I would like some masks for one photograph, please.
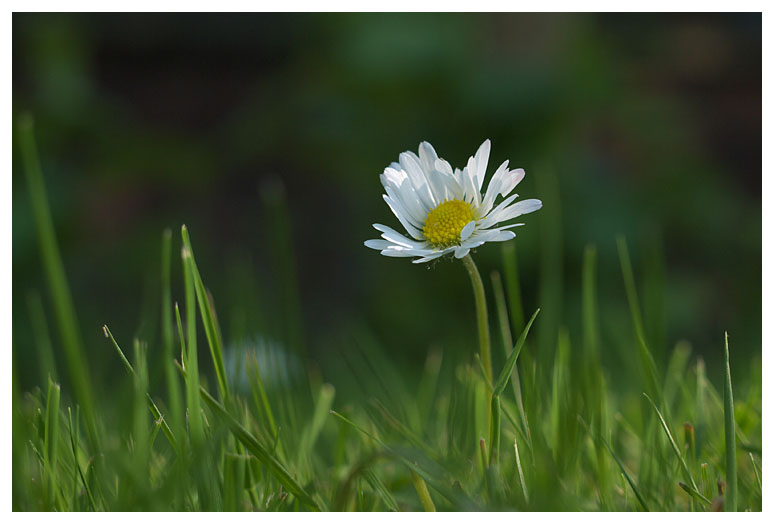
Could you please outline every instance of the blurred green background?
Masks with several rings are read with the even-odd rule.
[[[541,307],[535,352],[551,363],[558,324],[579,335],[581,258],[586,244],[597,244],[603,357],[614,387],[636,389],[616,382],[639,365],[616,250],[615,235],[626,235],[633,260],[650,344],[661,368],[676,342],[685,338],[708,363],[711,379],[719,384],[724,330],[730,333],[734,375],[744,383],[761,351],[761,15],[649,14],[110,14],[13,14],[13,110],[33,112],[43,168],[60,246],[98,391],[111,394],[116,381],[129,381],[100,329],[105,322],[127,346],[133,335],[150,341],[150,362],[159,343],[160,243],[163,229],[189,226],[201,273],[213,296],[227,344],[233,348],[261,337],[301,351],[340,392],[360,373],[352,361],[359,345],[377,342],[412,377],[433,344],[469,360],[476,342],[472,294],[462,264],[443,261],[429,269],[364,248],[363,240],[376,237],[372,222],[400,227],[382,200],[378,174],[401,153],[428,139],[451,164],[461,167],[486,137],[493,141],[489,175],[503,159],[527,170],[519,195],[543,199],[544,209],[526,217],[516,239],[525,311]],[[18,146],[13,144],[13,351],[23,389],[41,383],[27,302],[30,290],[42,293],[52,335],[57,343]],[[475,255],[488,288],[490,271],[500,267],[501,245],[482,246]],[[173,269],[173,301],[183,297],[179,262]]]

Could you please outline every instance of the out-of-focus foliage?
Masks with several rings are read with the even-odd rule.
[[[62,254],[98,391],[128,380],[102,338],[101,325],[107,321],[121,340],[136,335],[150,341],[149,357],[159,345],[159,247],[162,228],[187,223],[195,236],[199,266],[217,302],[226,345],[266,338],[303,350],[325,375],[347,376],[346,353],[361,338],[377,341],[411,376],[420,369],[430,344],[469,359],[476,341],[470,291],[461,265],[441,262],[429,270],[364,249],[373,222],[396,223],[381,199],[378,173],[400,153],[427,139],[454,165],[462,165],[484,138],[493,139],[492,166],[507,158],[528,171],[518,193],[544,200],[544,209],[530,217],[516,241],[526,311],[543,308],[536,329],[541,366],[551,367],[559,325],[580,333],[580,279],[583,248],[590,241],[598,246],[602,350],[606,368],[636,368],[618,344],[632,339],[614,238],[619,233],[629,238],[649,340],[661,370],[678,339],[687,338],[696,354],[705,355],[710,377],[720,384],[719,341],[728,329],[740,364],[732,369],[738,385],[747,381],[750,358],[761,354],[761,15],[364,14],[232,15],[139,15],[15,14],[13,20],[13,110],[34,113],[42,164]],[[16,366],[24,390],[39,382],[27,296],[33,288],[45,293],[29,200],[17,152],[14,148],[13,191],[13,338]],[[475,255],[485,278],[500,261],[500,248],[487,246]],[[182,301],[180,271],[173,273],[173,300]],[[151,369],[151,385],[161,378]]]

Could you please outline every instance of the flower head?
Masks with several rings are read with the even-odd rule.
[[[381,251],[383,255],[397,257],[418,257],[412,262],[423,263],[454,252],[456,258],[464,258],[471,249],[492,241],[505,241],[516,237],[511,229],[524,224],[498,225],[524,214],[539,210],[542,205],[541,200],[531,199],[515,202],[517,194],[508,195],[524,177],[524,169],[508,169],[508,160],[503,162],[492,176],[484,194],[482,190],[490,152],[489,138],[482,144],[463,170],[453,169],[446,160],[439,158],[431,144],[422,141],[417,155],[409,151],[400,154],[398,163],[394,162],[386,168],[380,178],[385,190],[384,199],[407,233],[409,237],[383,224],[372,225],[382,233],[381,238],[364,242],[367,247]],[[496,205],[498,196],[505,197]]]

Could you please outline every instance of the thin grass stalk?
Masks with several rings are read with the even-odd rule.
[[[724,509],[727,511],[737,511],[738,497],[737,471],[736,448],[736,439],[734,413],[734,406],[729,353],[728,335],[725,331],[724,362],[724,372],[725,376],[724,393],[725,449],[726,471],[726,489],[724,503]]]
[[[173,352],[174,331],[173,310],[171,295],[171,269],[172,233],[170,229],[165,229],[162,236],[161,255],[161,310],[162,352],[164,363],[164,370],[168,393],[170,422],[175,431],[181,434],[184,426],[183,419],[183,407],[181,390],[179,380],[175,370]]]
[[[228,404],[229,396],[229,390],[226,375],[220,333],[213,308],[197,267],[187,228],[183,224],[181,231],[184,248],[184,256],[187,260],[206,336],[218,382],[221,399]]]
[[[190,250],[184,245],[181,252],[184,280],[184,292],[186,321],[187,341],[182,349],[186,355],[184,363],[186,373],[186,395],[188,411],[188,422],[192,445],[198,449],[204,441],[204,436],[199,389],[199,378],[196,333],[196,301],[191,263]],[[180,342],[183,346],[183,338]]]
[[[84,350],[74,306],[57,242],[35,140],[33,117],[25,113],[18,121],[19,140],[34,218],[41,257],[53,303],[55,316],[71,382],[78,402],[83,408],[92,445],[98,445],[99,439],[95,416],[95,403],[90,380],[91,375]]]
[[[414,470],[410,470],[412,481],[419,498],[423,507],[426,512],[436,512],[436,508],[434,504],[425,482]]]

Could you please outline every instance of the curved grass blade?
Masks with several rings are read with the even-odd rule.
[[[80,465],[77,452],[78,448],[77,439],[78,441],[78,431],[76,427],[74,430],[72,412],[69,406],[68,408],[69,428],[71,446],[73,453],[75,467],[86,492],[90,504],[93,511],[97,510],[92,493],[86,480]],[[78,421],[78,408],[76,411],[76,425]]]
[[[688,481],[691,483],[691,487],[695,493],[699,494],[699,490],[688,466],[676,442],[673,437],[665,420],[661,412],[651,398],[645,392],[643,394],[653,407],[668,438],[672,448],[681,465],[683,471]]]
[[[155,420],[161,423],[162,430],[170,443],[177,454],[179,451],[176,439],[166,420],[153,400],[149,393],[145,393],[149,409]],[[105,337],[110,339],[128,373],[134,378],[138,377],[133,367],[126,357],[107,326],[103,325],[103,330]]]
[[[525,327],[507,360],[493,387],[493,394],[499,395],[504,391],[512,371],[516,363],[518,357],[527,337],[529,331],[540,310],[540,308],[535,311],[535,312]]]
[[[633,271],[628,251],[626,240],[620,236],[617,240],[617,245],[625,288],[633,325],[637,341],[642,367],[646,375],[645,379],[648,391],[658,400],[662,403],[662,395],[657,375],[657,368],[653,357],[647,346],[641,313]]]
[[[642,507],[646,512],[649,512],[649,508],[639,490],[636,485],[627,472],[623,464],[608,443],[601,436],[600,439],[606,447],[618,466],[623,475],[632,489],[635,495]]]
[[[259,461],[267,466],[288,491],[296,496],[300,501],[314,510],[325,510],[324,505],[312,497],[296,480],[280,462],[236,419],[214,398],[205,390],[205,389],[200,386],[201,397],[210,408],[229,428],[234,435]]]
[[[72,298],[58,246],[34,136],[34,125],[32,115],[25,114],[18,120],[19,140],[22,157],[37,234],[42,263],[53,302],[55,317],[71,381],[76,396],[84,411],[90,440],[95,445],[99,443],[95,414],[95,403],[90,380],[91,376],[82,341]]]
[[[491,399],[490,422],[490,440],[491,444],[490,455],[490,465],[497,463],[499,455],[501,410],[500,401],[500,396],[504,390],[514,369],[517,359],[526,339],[532,324],[540,311],[539,307],[528,322],[508,358],[494,386]]]

